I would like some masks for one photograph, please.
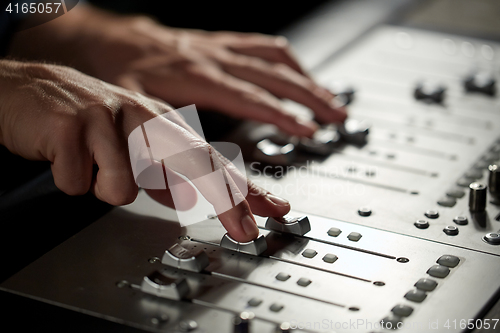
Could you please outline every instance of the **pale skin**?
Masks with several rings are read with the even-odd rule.
[[[334,95],[317,85],[301,68],[291,53],[285,38],[224,32],[216,33],[166,28],[145,17],[122,17],[102,12],[91,7],[80,5],[66,15],[43,25],[18,33],[13,41],[9,55],[15,58],[50,61],[76,68],[36,63],[0,60],[0,143],[14,153],[29,159],[50,161],[56,185],[66,194],[77,195],[91,191],[100,199],[114,205],[133,203],[138,190],[132,174],[127,147],[127,136],[133,129],[157,115],[173,111],[163,100],[176,107],[194,104],[201,109],[206,108],[226,113],[234,117],[272,123],[288,134],[310,137],[317,128],[317,123],[297,119],[282,108],[279,98],[290,98],[312,109],[316,118],[324,122],[342,122],[346,117],[345,109],[335,107],[331,102]],[[218,160],[226,171],[230,187],[248,185],[249,194],[244,201],[232,209],[219,215],[219,219],[232,237],[239,241],[249,241],[259,235],[253,214],[264,216],[282,216],[290,210],[289,203],[246,181],[242,175],[222,158]],[[203,140],[177,115],[164,122],[165,128],[177,142],[206,152],[214,150]],[[148,191],[152,197],[166,205],[173,206],[172,197],[168,191]],[[180,171],[197,166],[174,163],[166,166],[168,170]],[[186,198],[194,198],[192,188],[185,186]],[[95,164],[100,168],[94,178],[92,169]],[[198,188],[207,198],[214,194]],[[187,199],[185,209],[193,204]]]

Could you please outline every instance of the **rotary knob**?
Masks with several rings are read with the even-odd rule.
[[[464,82],[465,88],[467,92],[478,92],[490,96],[494,96],[496,93],[496,82],[492,74],[485,72],[479,72],[473,74],[466,78]]]
[[[237,315],[233,318],[233,332],[236,333],[247,333],[251,332],[251,323],[255,316],[252,312],[248,312],[244,311]]]
[[[223,237],[220,243],[220,246],[234,251],[255,255],[259,255],[264,252],[267,248],[267,243],[265,238],[263,235],[259,235],[255,240],[248,242],[238,242],[232,238],[226,233]]]
[[[469,207],[470,211],[475,212],[482,212],[486,209],[487,193],[487,186],[481,183],[476,182],[469,185],[470,190],[469,199]]]
[[[158,271],[156,271],[151,274],[144,277],[141,286],[141,291],[150,294],[160,297],[169,299],[174,300],[179,300],[186,296],[190,291],[190,289],[185,278],[171,278],[165,275]]]
[[[439,84],[431,82],[425,81],[417,84],[414,92],[414,96],[417,100],[421,100],[430,103],[434,103],[439,104],[443,103],[445,95],[446,88]]]
[[[297,217],[284,216],[282,217],[269,217],[266,222],[265,228],[275,231],[284,233],[288,233],[301,236],[305,234],[311,230],[310,224],[309,220],[307,216]]]
[[[209,259],[206,253],[202,250],[195,251],[187,249],[178,244],[175,244],[167,250],[164,254],[162,260],[161,259],[162,264],[181,269],[196,272],[200,272],[209,265]]]

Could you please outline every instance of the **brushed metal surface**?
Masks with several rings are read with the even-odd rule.
[[[385,318],[403,322],[402,332],[462,332],[461,321],[480,318],[500,293],[500,246],[483,242],[483,235],[500,230],[499,207],[488,199],[485,214],[469,212],[467,187],[463,187],[465,194],[450,208],[437,203],[461,179],[473,174],[476,181],[486,181],[487,165],[500,157],[495,154],[500,146],[500,98],[464,92],[462,80],[476,68],[487,70],[499,80],[500,45],[491,42],[392,26],[383,26],[374,30],[337,57],[317,68],[313,74],[327,86],[333,84],[332,78],[345,80],[357,90],[350,107],[352,119],[371,122],[367,145],[342,145],[326,158],[306,156],[308,161],[293,164],[278,176],[270,174],[279,170],[248,167],[252,180],[267,189],[290,200],[293,209],[291,216],[307,216],[312,229],[303,235],[288,235],[266,229],[266,218],[256,218],[268,249],[259,256],[229,250],[219,245],[226,231],[215,217],[182,229],[174,211],[158,204],[141,191],[135,203],[114,210],[1,284],[0,289],[151,332],[181,332],[194,320],[193,332],[232,332],[231,320],[242,311],[254,312],[253,332],[273,332],[283,321],[310,332],[383,332],[379,322]],[[180,302],[143,293],[140,288],[143,278],[157,270],[173,279],[184,278],[190,291]],[[201,272],[191,272],[160,264],[165,251],[176,243],[189,250],[204,250],[210,264]],[[423,79],[436,80],[447,87],[443,105],[432,105],[413,99],[414,87]],[[431,278],[439,284],[421,302],[412,302],[404,297],[421,278]],[[442,255],[457,256],[460,261],[445,278],[431,277],[427,272]],[[413,310],[406,318],[393,318],[392,309],[405,309],[409,305]],[[297,113],[308,114],[308,110],[290,102],[285,105]],[[429,228],[416,228],[416,220],[428,220]],[[450,225],[458,228],[458,235],[443,232]],[[489,59],[482,51],[492,49],[494,57]]]

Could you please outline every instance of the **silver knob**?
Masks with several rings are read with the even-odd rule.
[[[284,216],[282,217],[270,217],[267,219],[265,227],[271,230],[285,233],[289,233],[302,236],[311,230],[310,224],[307,216],[297,217]]]
[[[202,250],[195,251],[187,249],[178,244],[175,244],[165,252],[161,262],[162,264],[181,269],[196,272],[200,272],[209,265],[209,259],[206,253]]]
[[[469,207],[470,211],[475,212],[482,212],[486,209],[487,193],[487,186],[481,183],[476,182],[469,185],[470,190],[469,199]]]
[[[488,167],[489,173],[489,182],[488,182],[490,194],[491,193],[493,197],[499,198],[500,196],[500,177],[499,172],[500,174],[500,169],[498,165],[494,164]]]
[[[255,240],[248,242],[238,242],[232,238],[226,233],[223,237],[220,243],[220,246],[234,251],[255,255],[259,255],[264,252],[267,248],[267,244],[266,239],[263,235],[259,235]]]
[[[190,291],[190,289],[185,278],[171,278],[165,275],[158,271],[156,271],[149,275],[144,277],[141,286],[141,291],[150,294],[160,297],[175,300],[179,300],[187,295]]]

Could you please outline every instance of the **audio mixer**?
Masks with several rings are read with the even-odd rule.
[[[292,211],[286,217],[257,218],[261,236],[249,243],[239,243],[228,236],[215,215],[208,214],[205,221],[181,228],[174,211],[155,202],[142,190],[134,204],[118,207],[4,282],[0,289],[143,331],[164,332],[429,332],[500,331],[499,315],[487,315],[500,296],[500,197],[498,167],[500,156],[500,102],[497,87],[500,76],[500,44],[492,41],[392,25],[379,25],[315,67],[311,73],[325,86],[338,94],[338,103],[348,104],[349,120],[343,125],[323,125],[311,140],[287,137],[268,125],[244,124],[231,139],[239,144],[245,156],[248,177],[260,186],[291,201]],[[288,100],[283,105],[300,116],[309,117],[310,111]]]

